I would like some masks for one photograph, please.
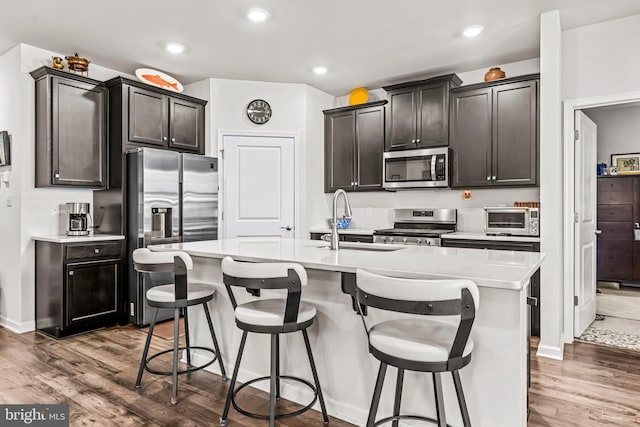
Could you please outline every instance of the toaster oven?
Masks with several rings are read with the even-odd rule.
[[[485,233],[491,235],[508,235],[531,236],[539,236],[539,208],[517,207],[485,207]]]

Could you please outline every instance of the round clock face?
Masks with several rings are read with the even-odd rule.
[[[268,102],[260,99],[252,100],[247,107],[247,116],[253,123],[258,124],[263,124],[269,121],[270,117],[271,119],[272,112],[271,108]]]

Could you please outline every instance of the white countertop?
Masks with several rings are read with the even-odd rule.
[[[340,234],[345,234],[366,235],[373,235],[374,229],[349,228],[348,228],[346,229],[339,229],[338,232]],[[311,233],[318,233],[329,234],[331,233],[331,229],[327,227],[318,227],[316,228],[312,228],[308,231]]]
[[[61,235],[49,236],[32,236],[33,240],[43,241],[55,243],[70,243],[91,242],[113,240],[121,240],[126,239],[124,235],[97,234],[99,235],[74,236]]]
[[[267,238],[244,238],[234,239],[170,244],[149,246],[151,250],[183,250],[193,256],[216,258],[231,256],[238,260],[258,262],[265,261],[298,262],[306,268],[353,273],[359,268],[382,274],[410,277],[439,278],[463,278],[473,280],[480,286],[504,289],[521,290],[540,266],[544,257],[542,253],[435,247],[393,245],[402,249],[392,251],[353,250],[347,247],[388,248],[390,245],[359,243],[340,244],[343,249],[336,251],[331,251],[325,242],[314,240]]]
[[[450,233],[442,235],[443,240],[444,239],[479,240],[494,241],[526,242],[540,242],[540,237],[536,236],[504,236],[488,235],[484,233],[458,232]]]

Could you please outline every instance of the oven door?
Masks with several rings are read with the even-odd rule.
[[[499,209],[501,208],[485,208],[485,232],[488,233],[507,234],[522,235],[531,235],[530,229],[529,211],[525,209],[509,208]]]
[[[391,189],[434,187],[448,187],[449,183],[448,178],[449,173],[448,156],[448,147],[439,147],[441,148],[389,152],[385,152],[383,156],[384,160],[384,188]]]

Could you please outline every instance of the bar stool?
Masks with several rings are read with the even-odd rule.
[[[155,308],[153,319],[150,324],[136,383],[136,388],[140,387],[144,370],[157,375],[173,375],[171,404],[177,404],[178,382],[178,375],[203,369],[218,360],[223,378],[227,379],[226,374],[207,303],[212,300],[216,290],[213,285],[201,283],[187,283],[187,271],[193,269],[193,261],[187,253],[179,251],[153,252],[145,248],[140,248],[133,251],[133,260],[136,271],[144,273],[163,272],[174,272],[174,277],[175,284],[160,285],[147,290],[146,297],[149,305]],[[174,309],[174,347],[147,358],[150,344],[159,308],[167,308]],[[190,345],[188,316],[187,308],[199,304],[203,305],[215,351],[210,348]],[[154,359],[169,352],[173,352],[173,364],[172,371],[161,371],[150,368],[148,364]],[[205,364],[195,367],[191,365],[191,352],[194,348],[211,353],[213,358]],[[179,347],[179,318],[182,313],[184,318],[186,347]],[[187,369],[178,370],[178,354],[179,350],[186,350],[187,362]]]
[[[325,424],[329,421],[306,329],[311,325],[316,317],[316,307],[301,301],[301,287],[307,285],[307,273],[301,265],[292,263],[258,263],[236,262],[230,257],[225,257],[222,262],[223,280],[235,311],[236,324],[243,332],[223,413],[220,421],[222,426],[226,425],[231,404],[242,415],[258,419],[269,420],[269,427],[275,427],[275,420],[298,415],[310,409],[318,399]],[[249,381],[234,390],[248,332],[267,334],[271,335],[270,362],[270,376],[261,377]],[[280,375],[279,350],[279,334],[301,331],[303,336],[315,385],[303,379],[290,376]],[[276,414],[276,398],[280,398],[280,379],[288,379],[304,384],[314,392],[314,399],[302,409],[284,414]],[[270,379],[270,392],[269,415],[252,413],[240,407],[235,401],[236,395],[247,385]],[[287,298],[257,300],[238,305],[231,286],[244,288],[253,295],[259,295],[260,290],[287,289]]]
[[[394,278],[374,274],[358,269],[356,273],[357,288],[356,293],[358,301],[361,305],[388,311],[428,316],[461,316],[458,326],[442,319],[410,318],[380,322],[369,328],[361,309],[360,314],[368,337],[370,354],[381,361],[366,427],[373,427],[392,421],[394,427],[398,427],[398,421],[404,419],[430,421],[441,427],[447,426],[443,398],[441,373],[451,371],[464,427],[471,426],[460,377],[459,370],[470,363],[474,342],[469,337],[479,300],[479,292],[475,283],[468,280],[429,280]],[[401,397],[405,370],[432,373],[436,407],[436,419],[421,416],[400,414]],[[375,421],[386,371],[388,365],[397,367],[397,377],[393,416]]]

